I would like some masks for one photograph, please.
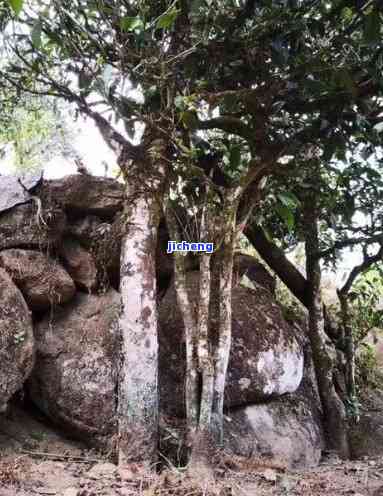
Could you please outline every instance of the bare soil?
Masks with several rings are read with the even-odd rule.
[[[13,407],[8,415],[0,417],[0,496],[137,496],[263,496],[276,495],[339,496],[343,495],[366,496],[383,496],[383,457],[343,462],[331,455],[326,456],[319,466],[305,471],[288,471],[259,460],[245,459],[228,459],[223,456],[215,474],[215,481],[204,482],[197,473],[191,479],[181,470],[170,468],[159,473],[144,476],[133,467],[118,468],[96,452],[89,450],[82,444],[64,437],[43,419],[18,407]]]

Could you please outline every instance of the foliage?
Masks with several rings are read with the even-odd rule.
[[[357,342],[362,341],[374,327],[383,328],[383,310],[382,306],[383,298],[383,281],[381,268],[379,267],[370,270],[361,276],[356,282],[350,295],[351,303],[352,321],[354,336]]]
[[[356,358],[356,382],[359,390],[368,390],[368,388],[381,388],[383,384],[383,371],[379,369],[374,348],[370,344],[364,343],[359,349]]]
[[[62,156],[75,156],[76,152],[73,147],[73,135],[67,117],[63,115],[63,109],[53,102],[44,97],[34,98],[25,95],[17,101],[17,105],[8,103],[3,105],[0,114],[0,158],[8,160],[9,150],[12,150],[13,164],[15,171],[33,170],[40,168],[53,157]]]

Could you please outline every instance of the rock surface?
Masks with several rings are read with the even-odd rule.
[[[236,285],[233,290],[233,315],[232,344],[228,372],[228,378],[225,395],[225,407],[236,407],[259,402],[297,390],[303,377],[303,349],[297,338],[297,331],[284,320],[280,309],[267,289],[258,284],[255,290]],[[161,303],[159,312],[161,329],[160,338],[160,396],[163,409],[171,415],[184,415],[185,350],[183,324],[176,302],[175,291],[173,285],[166,294]],[[198,291],[198,273],[192,272],[187,275],[189,291],[193,302],[196,303]]]
[[[88,292],[90,292],[96,288],[97,284],[97,268],[94,260],[92,254],[88,251],[76,240],[72,238],[65,238],[60,247],[60,254],[63,259],[65,267],[71,277],[78,287]]]
[[[0,250],[11,248],[31,248],[40,250],[49,248],[58,244],[62,237],[66,224],[66,217],[63,211],[59,209],[45,205],[42,212],[45,224],[41,220],[37,215],[36,205],[28,203],[29,204],[19,205],[0,214]]]
[[[267,270],[257,259],[252,256],[243,253],[239,253],[235,255],[234,262],[234,276],[240,279],[244,276],[248,278],[250,282],[255,283],[260,285],[266,289],[273,295],[275,294],[276,282],[274,278]]]
[[[318,465],[323,447],[323,435],[307,404],[299,397],[292,394],[289,398],[271,401],[266,404],[248,406],[228,413],[226,417],[225,430],[225,449],[241,456],[262,456],[289,468],[301,468]]]
[[[0,269],[0,385],[0,412],[4,411],[10,398],[21,388],[32,369],[34,361],[34,342],[31,315],[21,293],[12,281],[6,272]]]
[[[75,286],[70,276],[58,262],[39,252],[30,250],[14,249],[0,251],[0,266],[4,268],[21,291],[30,308],[35,311],[40,311],[48,309],[53,305],[63,304],[71,300],[75,293]]]
[[[117,321],[120,305],[120,295],[111,289],[107,294],[100,296],[78,293],[73,301],[61,308],[57,308],[52,318],[48,316],[35,326],[35,334],[37,353],[37,365],[34,369],[29,382],[30,395],[34,403],[56,423],[94,445],[103,444],[103,440],[114,432],[116,369]]]
[[[29,193],[41,183],[42,179],[41,174],[29,174],[22,176],[1,176],[0,185],[0,212],[3,212],[17,205],[26,203],[32,201]]]
[[[361,405],[361,410],[360,421],[356,424],[351,422],[349,434],[351,453],[352,457],[355,458],[383,456],[383,389],[381,390],[365,390],[360,399]]]
[[[42,198],[54,199],[58,203],[69,213],[85,215],[92,214],[105,218],[110,218],[123,208],[124,192],[123,185],[114,179],[87,175],[77,174],[63,177],[64,178],[44,182],[39,193]]]

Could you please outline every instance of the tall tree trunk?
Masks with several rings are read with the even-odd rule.
[[[187,288],[186,275],[185,258],[181,252],[174,252],[174,282],[176,293],[177,303],[179,307],[183,321],[185,331],[186,361],[185,398],[186,407],[187,427],[188,431],[187,436],[187,443],[190,449],[195,436],[198,425],[200,407],[199,388],[198,382],[197,345],[198,338],[197,331],[197,322],[196,317],[193,313],[190,299]],[[171,208],[166,208],[166,221],[170,236],[172,240],[179,242],[180,238],[178,228],[178,222]]]
[[[350,311],[349,307],[348,294],[343,293],[342,291],[338,291],[338,297],[340,302],[342,319],[344,334],[344,348],[346,363],[345,377],[347,397],[349,403],[351,416],[357,423],[359,420],[359,412],[355,379],[355,348],[351,322],[350,317]]]
[[[306,256],[306,263],[308,287],[310,301],[309,310],[309,333],[317,382],[323,410],[325,431],[326,430],[328,447],[338,453],[341,458],[349,458],[349,449],[347,435],[347,422],[345,408],[335,389],[333,379],[333,373],[335,366],[336,354],[327,337],[324,330],[324,322],[323,305],[321,295],[321,270],[318,256],[319,248],[318,219],[315,210],[312,206],[306,206],[305,212]]]
[[[121,247],[120,291],[122,304],[119,322],[121,349],[118,400],[119,464],[137,463],[145,469],[157,460],[158,432],[158,330],[155,258],[157,235],[163,197],[166,166],[163,161],[165,146],[162,140],[144,140],[143,151],[146,163],[120,163],[126,185],[126,195],[124,215],[125,221],[125,229]],[[145,170],[145,178],[141,175]]]
[[[215,352],[215,370],[213,416],[215,436],[221,446],[223,442],[223,419],[224,397],[225,388],[231,345],[232,323],[232,285],[235,243],[236,243],[236,217],[237,205],[234,201],[233,191],[228,196],[228,204],[225,209],[223,215],[224,231],[225,232],[222,247],[221,262],[219,270],[219,316],[218,343]]]
[[[198,366],[202,384],[199,423],[199,428],[204,431],[210,432],[213,400],[214,380],[214,366],[213,359],[210,348],[209,335],[209,318],[211,273],[210,268],[210,254],[203,253],[200,257],[199,301],[198,308]]]

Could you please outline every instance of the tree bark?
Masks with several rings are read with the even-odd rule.
[[[210,268],[210,254],[203,253],[200,257],[199,299],[198,310],[198,367],[202,383],[199,423],[199,428],[204,431],[210,432],[213,401],[214,379],[214,368],[213,357],[211,353],[209,339],[209,318],[211,273]]]
[[[144,140],[144,163],[139,162],[127,164],[122,157],[120,165],[125,181],[126,195],[124,212],[125,222],[121,250],[120,290],[121,294],[121,311],[119,320],[120,342],[120,360],[118,402],[118,438],[119,464],[137,463],[146,469],[157,460],[158,430],[158,330],[155,257],[157,236],[166,176],[166,166],[163,161],[165,146],[162,140],[149,139],[147,135]]]
[[[349,458],[349,449],[347,435],[347,422],[344,404],[337,394],[333,383],[333,372],[335,367],[336,355],[335,350],[329,341],[324,330],[324,320],[323,305],[321,295],[321,269],[318,257],[319,247],[318,220],[315,210],[307,205],[305,214],[306,254],[306,264],[308,284],[308,294],[310,299],[309,310],[309,333],[318,388],[323,410],[325,428],[327,436],[327,443],[330,449],[335,451],[342,458]]]
[[[345,373],[345,377],[347,398],[351,409],[350,412],[351,416],[357,423],[359,420],[359,410],[357,400],[357,395],[355,379],[355,348],[354,339],[350,317],[350,313],[348,295],[338,291],[338,296],[340,303],[344,335],[344,351],[346,360]]]
[[[228,194],[228,203],[223,215],[223,222],[225,231],[220,262],[219,273],[219,319],[218,342],[215,353],[214,406],[213,404],[214,435],[221,446],[223,442],[223,422],[224,394],[231,346],[232,326],[232,287],[235,241],[236,243],[236,220],[237,204],[234,198],[234,191]]]
[[[267,238],[262,228],[255,224],[251,224],[246,226],[244,233],[261,257],[287,287],[294,296],[309,310],[310,300],[308,288],[308,283],[306,279],[285,255],[282,249],[277,246]],[[323,305],[326,334],[336,342],[340,337],[340,331],[339,327],[329,313],[325,305]]]
[[[185,332],[186,358],[186,371],[185,394],[187,425],[187,443],[190,449],[197,429],[199,419],[200,403],[198,381],[198,372],[196,348],[198,339],[197,332],[197,321],[193,314],[189,295],[187,290],[186,275],[185,258],[181,252],[174,252],[174,281],[177,301],[183,321]],[[168,229],[172,240],[180,242],[177,221],[171,208],[166,208],[166,220]]]
[[[294,265],[287,258],[282,250],[266,237],[263,229],[255,224],[251,224],[246,226],[244,233],[254,247],[262,258],[277,275],[299,301],[307,308],[310,303],[307,290],[307,282],[305,278]]]

